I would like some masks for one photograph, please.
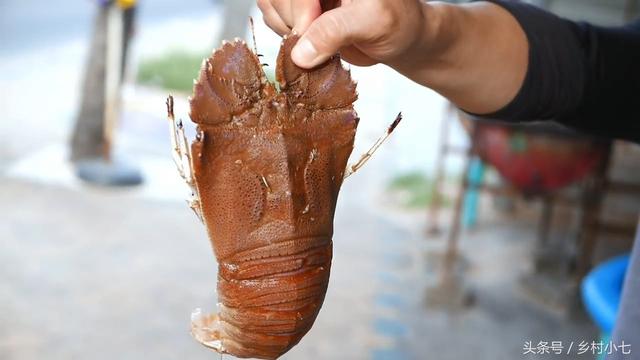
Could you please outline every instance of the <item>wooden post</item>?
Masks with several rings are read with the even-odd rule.
[[[103,130],[104,137],[103,146],[103,158],[107,161],[111,161],[111,148],[113,141],[113,135],[120,113],[120,99],[121,79],[123,71],[123,63],[122,59],[123,55],[124,40],[123,33],[123,10],[118,6],[109,6],[107,13],[107,26],[106,28],[107,36],[105,58],[106,71],[104,85],[105,100]]]

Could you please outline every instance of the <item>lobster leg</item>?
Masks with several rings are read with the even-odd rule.
[[[176,121],[173,108],[174,104],[173,97],[169,96],[166,103],[167,107],[167,112],[170,125],[170,135],[172,150],[172,157],[180,175],[191,189],[191,194],[187,202],[189,206],[194,212],[200,221],[203,222],[202,212],[200,205],[200,200],[194,178],[194,171],[192,165],[192,156],[189,144],[186,137],[183,124],[181,120]]]
[[[399,112],[395,119],[387,129],[385,133],[380,137],[376,141],[365,154],[362,155],[358,161],[354,164],[348,165],[344,175],[342,179],[345,179],[354,173],[362,167],[372,156],[378,149],[388,138],[399,123],[402,119],[402,114]]]

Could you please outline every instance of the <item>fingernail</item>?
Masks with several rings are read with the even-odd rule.
[[[293,49],[291,55],[292,59],[297,65],[302,66],[312,66],[315,59],[317,58],[318,54],[317,50],[309,40],[305,38],[301,38]]]

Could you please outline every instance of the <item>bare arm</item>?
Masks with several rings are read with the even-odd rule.
[[[294,62],[303,67],[314,67],[339,50],[345,60],[357,65],[386,64],[416,82],[431,88],[440,93],[465,110],[474,113],[492,113],[507,105],[517,94],[524,80],[528,64],[528,44],[526,35],[518,23],[509,12],[499,6],[486,2],[458,5],[435,2],[424,3],[418,0],[343,0],[340,7],[321,13],[319,0],[258,0],[258,4],[263,12],[266,24],[282,35],[293,29],[303,35],[292,55]]]

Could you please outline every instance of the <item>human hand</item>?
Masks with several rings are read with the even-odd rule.
[[[401,68],[417,60],[415,55],[423,55],[425,39],[428,35],[427,16],[428,5],[418,0],[343,0],[338,7],[322,9],[340,1],[300,0],[257,0],[258,6],[263,13],[265,24],[282,36],[292,31],[302,35],[292,53],[292,59],[299,67],[310,68],[320,64],[339,51],[342,58],[351,64],[365,66],[382,63]]]
[[[299,67],[310,68],[320,64],[338,51],[344,60],[352,64],[362,66],[384,63],[415,82],[433,89],[467,111],[480,114],[492,113],[507,105],[518,93],[527,72],[529,45],[526,35],[519,23],[506,9],[494,3],[481,1],[458,5],[435,1],[403,0],[257,0],[266,24],[281,36],[294,31],[301,36],[291,54],[293,60]]]

